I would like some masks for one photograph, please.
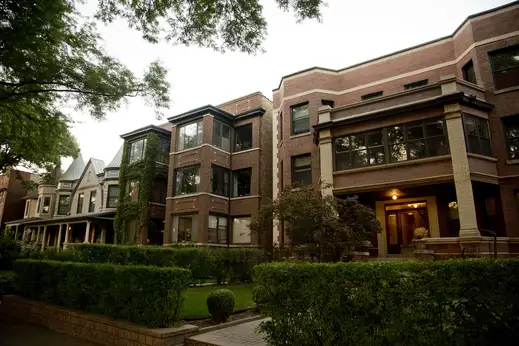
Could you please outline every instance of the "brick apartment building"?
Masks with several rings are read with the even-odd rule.
[[[431,238],[417,243],[423,256],[439,258],[459,255],[463,247],[465,253],[489,255],[493,252],[488,230],[497,233],[499,256],[519,254],[519,1],[468,17],[450,36],[445,37],[339,70],[315,67],[285,76],[273,93],[273,150],[277,163],[274,167],[274,197],[286,185],[296,180],[309,183],[328,182],[334,186],[325,192],[339,196],[358,195],[361,202],[374,208],[383,231],[372,239],[373,254],[382,257],[407,251],[415,228],[422,227],[429,229]],[[274,233],[274,242],[289,242],[276,226]]]
[[[13,169],[9,169],[6,173],[0,174],[0,230],[4,229],[5,223],[23,217],[26,203],[23,199],[27,192],[26,188],[23,186],[22,181],[28,181],[34,178],[36,176],[30,173]]]
[[[208,105],[169,118],[171,129],[171,148],[168,178],[164,240],[164,244],[184,241],[223,246],[252,246],[272,244],[272,234],[251,234],[247,227],[251,219],[256,216],[261,206],[272,197],[272,102],[258,92],[215,106]]]

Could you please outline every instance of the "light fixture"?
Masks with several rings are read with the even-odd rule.
[[[398,197],[395,195],[393,195],[392,198],[394,200],[396,200]]]
[[[414,208],[417,208],[418,206],[418,204],[414,204]]]

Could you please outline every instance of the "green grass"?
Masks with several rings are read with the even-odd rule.
[[[211,292],[223,288],[231,290],[235,295],[236,299],[235,304],[235,310],[254,307],[255,305],[252,298],[252,292],[253,284],[237,284],[233,285],[221,285],[198,287],[192,287],[188,288],[184,295],[185,300],[184,301],[181,313],[181,318],[203,316],[210,316],[207,310],[206,299]]]

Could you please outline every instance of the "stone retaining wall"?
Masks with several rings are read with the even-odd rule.
[[[198,332],[199,327],[192,325],[184,325],[173,328],[150,329],[106,317],[68,309],[37,301],[31,301],[15,296],[4,296],[3,302],[0,306],[0,319],[15,319],[43,326],[57,332],[66,334],[100,344],[122,346],[171,346],[184,345],[185,340]]]

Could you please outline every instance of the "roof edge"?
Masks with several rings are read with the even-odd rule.
[[[132,137],[149,132],[155,132],[171,136],[171,132],[158,126],[154,125],[148,125],[143,127],[124,134],[120,135],[121,138],[126,139]]]

